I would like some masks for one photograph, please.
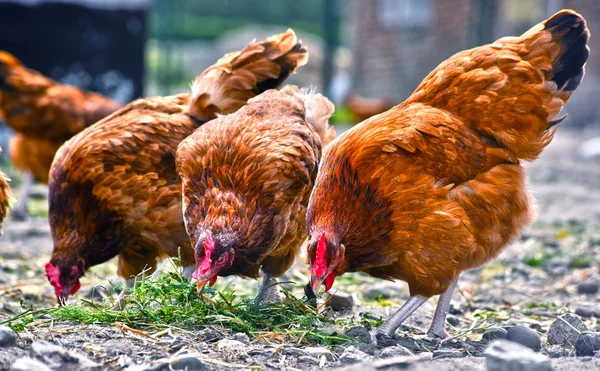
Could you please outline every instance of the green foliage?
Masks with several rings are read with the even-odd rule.
[[[296,340],[300,338],[312,343],[329,344],[346,342],[350,340],[342,335],[328,335],[318,330],[332,321],[284,290],[285,298],[284,302],[256,306],[250,298],[238,298],[234,293],[224,294],[207,288],[200,296],[196,291],[195,284],[188,281],[176,273],[166,273],[159,276],[140,280],[129,297],[127,306],[121,312],[107,308],[112,303],[106,303],[101,305],[84,300],[79,303],[56,308],[40,309],[31,308],[25,312],[3,322],[17,331],[22,330],[29,324],[45,319],[60,322],[83,324],[103,324],[110,325],[119,322],[138,329],[162,327],[196,328],[203,325],[221,325],[235,332],[243,332],[251,336],[257,336],[266,333],[280,335]],[[353,321],[337,321],[335,324],[351,326]]]

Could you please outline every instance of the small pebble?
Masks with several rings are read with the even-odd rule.
[[[35,359],[31,358],[18,358],[11,366],[10,371],[53,371],[45,364]]]
[[[543,348],[544,353],[548,355],[551,358],[559,358],[566,357],[570,356],[570,351],[561,345],[549,345],[549,346]]]
[[[582,317],[588,318],[597,317],[595,318],[600,318],[600,306],[595,304],[587,303],[578,303],[574,305],[573,306],[576,314]]]
[[[346,348],[340,357],[339,361],[344,365],[352,364],[364,361],[368,361],[372,359],[372,357],[356,348],[355,346],[350,346]]]
[[[548,343],[551,344],[566,346],[572,346],[574,345],[578,335],[582,332],[587,331],[587,327],[583,321],[577,316],[570,313],[566,313],[555,320],[551,325],[548,331],[547,337],[548,339]]]
[[[223,339],[217,342],[217,350],[220,351],[241,351],[246,349],[247,348],[246,344],[236,340],[224,339]]]
[[[300,363],[307,365],[316,366],[317,366],[320,364],[319,360],[313,357],[309,356],[301,356],[297,358],[297,362]]]
[[[0,326],[0,347],[12,346],[16,344],[16,334],[11,328],[7,326]]]
[[[433,359],[448,358],[462,358],[466,356],[466,354],[458,350],[454,349],[442,349],[438,350],[434,350],[433,353]]]
[[[487,371],[512,371],[516,370],[523,371],[552,371],[553,369],[548,357],[539,353],[535,353],[529,348],[514,342],[506,340],[495,340],[487,347],[484,353],[486,359]]]
[[[521,344],[530,348],[538,352],[541,348],[541,339],[537,332],[525,326],[518,325],[510,328],[507,332],[506,336],[506,340],[512,341]]]
[[[361,341],[366,343],[370,343],[371,341],[371,336],[368,330],[365,328],[361,326],[355,326],[348,330],[345,335],[349,337],[355,338],[360,340]]]
[[[186,354],[178,356],[170,361],[170,365],[173,370],[187,370],[202,371],[207,369],[207,366],[197,357],[193,355],[189,354]]]
[[[198,334],[198,338],[206,342],[213,342],[219,340],[223,338],[223,335],[219,332],[210,327],[208,328],[202,329]]]
[[[575,350],[577,356],[593,356],[600,351],[600,332],[584,332],[579,335],[575,343]]]
[[[584,282],[577,285],[577,292],[580,294],[595,294],[599,292],[600,290],[600,281],[590,281],[588,282]]]
[[[332,352],[325,348],[319,347],[307,347],[302,349],[303,353],[310,356],[320,359],[322,358],[320,357],[325,357],[328,361],[332,361],[334,360],[334,356]]]
[[[447,323],[455,327],[459,326],[460,325],[460,321],[457,316],[451,315],[447,315],[446,322],[447,320]]]
[[[241,342],[245,344],[249,344],[250,342],[250,340],[247,334],[243,333],[237,333],[233,335],[233,339]]]
[[[326,299],[327,301],[327,306],[328,306],[335,311],[342,311],[351,309],[354,305],[354,300],[351,294],[345,293],[341,291],[336,291],[331,297]]]
[[[499,327],[491,327],[493,328],[488,328],[484,333],[482,337],[482,340],[489,342],[498,339],[506,339],[507,334],[507,330],[504,329]]]
[[[406,356],[414,356],[414,355],[411,351],[406,348],[399,345],[395,346],[389,347],[383,349],[378,355],[378,357],[383,359],[388,358]]]

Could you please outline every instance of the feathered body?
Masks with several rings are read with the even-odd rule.
[[[52,160],[57,150],[65,141],[92,124],[120,108],[121,104],[95,93],[86,92],[76,87],[60,84],[35,71],[29,70],[9,53],[0,50],[0,115],[17,134],[10,142],[10,156],[17,169],[31,171],[37,181],[48,183],[48,174]]]
[[[222,116],[202,126],[180,144],[177,151],[177,168],[182,180],[184,220],[198,263],[198,279],[214,280],[218,276],[238,275],[257,279],[260,267],[268,276],[279,277],[290,267],[306,235],[305,219],[308,200],[316,176],[322,145],[334,138],[333,128],[328,128],[327,123],[334,110],[333,105],[321,95],[303,94],[296,87],[288,86],[281,91],[270,90],[248,101],[248,104],[233,114]],[[231,263],[224,260],[224,267],[212,267],[208,261],[218,264],[220,257],[231,252]]]
[[[496,256],[534,217],[534,205],[526,187],[526,175],[520,161],[535,159],[552,138],[556,117],[582,79],[589,50],[587,46],[589,32],[582,17],[573,11],[562,11],[518,37],[505,37],[491,44],[458,53],[441,64],[429,74],[405,102],[356,126],[338,138],[325,150],[319,175],[310,200],[307,222],[311,238],[308,253],[316,282],[348,272],[361,271],[378,278],[407,281],[412,296],[428,297],[445,292],[462,271],[480,266]]]
[[[305,63],[307,53],[292,31],[283,34],[274,36],[264,41],[250,44],[242,51],[228,54],[202,73],[195,81],[190,94],[142,99],[135,101],[72,138],[58,151],[50,173],[50,199],[49,212],[54,248],[49,265],[49,278],[60,275],[61,279],[57,296],[68,295],[76,281],[67,277],[75,266],[77,270],[76,280],[92,266],[106,261],[118,255],[119,260],[118,274],[128,280],[145,270],[152,272],[159,257],[180,257],[183,265],[192,265],[194,260],[185,229],[181,209],[181,184],[175,168],[175,153],[178,144],[202,124],[214,118],[217,113],[225,114],[233,112],[245,104],[247,99],[267,89],[278,86],[294,70]]]

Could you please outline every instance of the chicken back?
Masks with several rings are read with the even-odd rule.
[[[356,126],[338,138],[325,150],[319,175],[309,203],[307,226],[310,237],[308,252],[313,290],[317,290],[323,282],[328,290],[337,276],[347,272],[364,272],[378,278],[407,281],[412,297],[378,332],[390,336],[404,319],[431,296],[442,293],[429,335],[445,337],[444,322],[453,289],[461,272],[481,265],[493,258],[534,218],[532,199],[526,190],[525,172],[519,161],[535,159],[553,137],[558,114],[583,78],[585,63],[589,54],[588,42],[589,34],[584,18],[573,11],[563,10],[519,37],[505,37],[491,44],[458,53],[438,66],[405,102]]]
[[[191,93],[167,97],[155,97],[134,101],[112,115],[83,131],[67,142],[58,152],[50,172],[49,214],[54,246],[52,257],[46,267],[47,275],[54,287],[59,301],[76,291],[79,286],[79,279],[90,267],[104,262],[118,255],[118,274],[131,282],[132,278],[144,271],[150,273],[156,268],[156,259],[168,256],[181,258],[181,263],[186,267],[195,264],[185,229],[181,209],[181,185],[175,166],[175,154],[177,145],[197,128],[217,115],[234,112],[246,103],[247,99],[265,90],[276,87],[307,60],[307,53],[292,30],[263,41],[250,44],[241,51],[227,54],[201,74],[194,83]]]

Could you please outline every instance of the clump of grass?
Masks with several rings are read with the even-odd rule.
[[[243,332],[252,337],[271,335],[276,338],[322,344],[331,344],[347,342],[350,338],[335,334],[331,335],[322,333],[318,330],[330,321],[345,327],[355,324],[347,321],[332,321],[284,290],[285,298],[283,302],[256,306],[251,299],[238,297],[233,293],[225,294],[206,288],[202,294],[198,294],[194,283],[189,282],[177,273],[169,272],[155,277],[143,278],[139,281],[129,297],[127,306],[121,311],[109,310],[110,302],[100,305],[84,300],[78,303],[56,308],[38,309],[31,308],[23,313],[9,319],[4,322],[17,331],[22,330],[29,324],[51,319],[54,323],[101,324],[111,325],[117,322],[139,329],[176,327],[192,329],[208,324],[213,325],[218,324],[234,332]]]

